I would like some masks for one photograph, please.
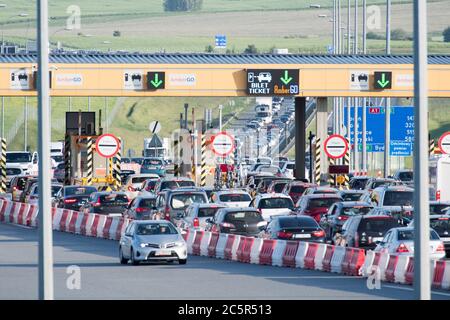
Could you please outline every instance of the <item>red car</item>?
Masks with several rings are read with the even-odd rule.
[[[283,190],[282,193],[283,193],[290,196],[294,203],[298,203],[297,202],[303,194],[304,191],[308,188],[312,187],[316,187],[316,185],[311,183],[308,183],[300,181],[294,181],[292,182],[287,184]]]
[[[315,194],[313,195],[306,195],[301,197],[297,204],[296,214],[303,215],[307,215],[312,217],[318,222],[321,220],[322,216],[327,213],[329,209],[334,203],[344,201],[341,197],[335,194]]]

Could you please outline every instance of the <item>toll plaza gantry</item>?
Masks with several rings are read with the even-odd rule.
[[[120,96],[147,97],[151,96],[166,97],[212,97],[269,96],[286,95],[295,96],[296,146],[296,178],[304,178],[305,157],[304,153],[306,141],[305,115],[306,97],[317,97],[317,137],[324,141],[327,135],[327,99],[333,97],[413,97],[413,57],[408,55],[298,55],[294,54],[278,55],[265,54],[259,55],[181,54],[135,54],[115,53],[93,54],[60,53],[50,55],[50,96]],[[36,96],[36,84],[37,56],[28,54],[0,55],[0,96]],[[428,59],[429,98],[439,98],[450,97],[450,55],[430,55]]]

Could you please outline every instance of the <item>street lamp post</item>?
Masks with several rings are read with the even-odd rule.
[[[391,125],[390,120],[390,116],[391,110],[390,105],[391,103],[390,98],[386,98],[385,101],[385,141],[384,164],[384,176],[386,179],[389,175],[390,171],[390,129]],[[390,27],[391,19],[391,0],[387,0],[386,21],[386,54],[389,55],[391,54],[391,25]]]

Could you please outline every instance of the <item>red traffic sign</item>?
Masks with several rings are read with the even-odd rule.
[[[440,138],[438,144],[440,149],[442,153],[446,154],[450,154],[450,132],[445,132]]]
[[[213,152],[217,155],[222,156],[226,156],[232,152],[233,152],[234,148],[234,138],[226,132],[222,132],[212,137],[212,144],[211,144]]]
[[[325,152],[329,158],[336,159],[342,158],[347,152],[349,147],[346,138],[340,135],[331,135],[325,140],[324,144],[324,148]]]
[[[96,149],[99,155],[105,158],[110,158],[115,156],[119,150],[120,146],[119,139],[115,136],[111,134],[104,134],[97,138],[96,143]]]

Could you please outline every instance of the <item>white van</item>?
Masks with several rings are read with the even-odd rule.
[[[256,117],[258,119],[260,119],[266,124],[270,123],[272,120],[272,106],[270,105],[264,104],[260,104],[255,107]]]
[[[429,163],[429,170],[430,192],[430,200],[443,201],[450,201],[450,155],[438,155],[430,158]]]
[[[59,142],[51,142],[51,147],[50,152],[52,156],[55,155],[60,155],[64,153],[64,145],[62,141],[57,141]]]

